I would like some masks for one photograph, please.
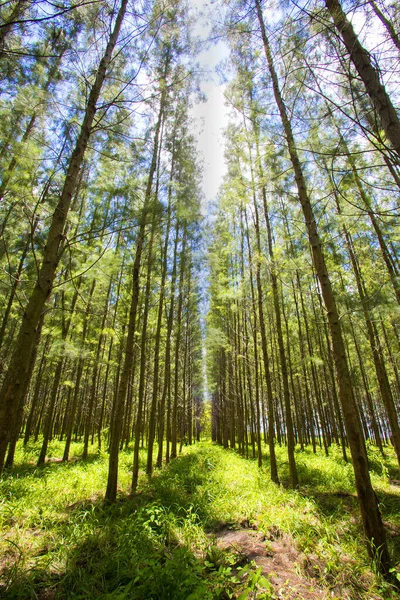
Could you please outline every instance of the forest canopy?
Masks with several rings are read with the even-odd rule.
[[[49,460],[49,444],[58,439],[62,462],[70,462],[72,445],[79,443],[81,460],[106,452],[108,467],[103,499],[113,505],[119,496],[119,466],[123,449],[132,451],[129,494],[135,497],[143,479],[210,434],[212,441],[266,467],[272,483],[298,490],[304,483],[298,464],[300,452],[339,454],[344,464],[351,463],[367,550],[378,572],[394,585],[398,549],[387,535],[371,473],[370,450],[384,459],[391,452],[400,468],[400,274],[399,251],[400,171],[400,13],[396,2],[377,0],[231,0],[198,6],[185,0],[89,1],[8,0],[0,5],[0,369],[0,472],[5,482],[15,466],[17,452],[35,445],[34,462],[41,469]],[[222,39],[229,57],[217,68],[225,96],[227,123],[224,131],[226,170],[217,198],[205,198],[201,186],[204,158],[199,156],[193,107],[203,99],[199,52]],[[212,32],[203,40],[197,26],[202,14],[207,7]]]

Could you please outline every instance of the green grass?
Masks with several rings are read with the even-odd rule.
[[[185,448],[183,454],[149,480],[142,471],[137,496],[129,498],[132,451],[121,452],[118,502],[110,507],[102,504],[107,475],[107,454],[92,454],[87,461],[74,460],[67,464],[52,461],[41,468],[34,467],[39,445],[30,445],[25,452],[18,446],[15,468],[0,481],[0,566],[2,570],[0,596],[6,598],[136,599],[185,600],[248,597],[271,599],[274,595],[253,570],[246,570],[240,553],[221,551],[215,545],[212,534],[224,528],[237,528],[244,524],[255,526],[271,538],[287,533],[302,554],[296,569],[314,584],[327,588],[332,599],[395,599],[390,587],[373,572],[364,545],[351,465],[345,464],[338,449],[332,449],[328,459],[320,451],[315,455],[308,449],[296,455],[301,486],[296,492],[269,481],[267,456],[262,467],[236,454],[204,442],[191,448]],[[370,447],[371,474],[388,532],[390,549],[396,565],[400,560],[400,488],[389,484],[389,478],[400,479],[393,453],[382,459],[374,447]],[[283,484],[288,480],[287,450],[277,447],[278,466]],[[49,448],[49,456],[62,457],[62,445],[54,441]],[[78,457],[83,447],[75,443],[70,456]]]

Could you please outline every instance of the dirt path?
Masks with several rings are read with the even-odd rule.
[[[239,552],[249,561],[254,561],[258,567],[262,567],[262,574],[269,579],[274,588],[276,598],[280,600],[326,600],[331,597],[327,591],[320,588],[303,577],[299,573],[301,565],[305,565],[306,557],[297,550],[289,536],[272,529],[267,536],[257,531],[250,529],[242,529],[238,530],[224,530],[216,534],[216,543],[219,548],[224,549],[232,548]]]

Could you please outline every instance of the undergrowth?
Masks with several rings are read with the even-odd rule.
[[[221,550],[216,544],[215,533],[228,528],[254,527],[266,534],[266,541],[289,535],[299,552],[296,569],[313,585],[325,588],[332,599],[385,599],[397,597],[372,569],[364,545],[351,465],[344,462],[339,449],[333,448],[328,458],[320,451],[315,455],[308,449],[296,455],[301,487],[294,492],[284,485],[288,478],[287,454],[284,448],[276,448],[282,486],[277,486],[269,480],[267,455],[260,470],[254,460],[241,457],[233,450],[225,450],[205,442],[184,450],[182,455],[153,476],[150,482],[142,472],[138,494],[131,499],[129,493],[132,451],[121,452],[118,501],[113,505],[105,505],[102,500],[107,478],[107,454],[92,454],[87,461],[77,460],[82,449],[78,443],[73,445],[69,464],[51,460],[42,468],[34,467],[38,446],[18,447],[15,467],[0,481],[0,585],[0,596],[9,599],[130,599],[189,600],[239,598],[256,598],[267,600],[277,599],[269,582],[235,550]],[[392,482],[400,478],[392,452],[383,459],[374,447],[369,447],[371,475],[387,530],[390,548],[395,564],[400,562],[400,488]],[[62,446],[54,441],[49,448],[49,457],[62,457]]]

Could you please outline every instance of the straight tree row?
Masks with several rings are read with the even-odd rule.
[[[308,3],[305,8],[293,3],[265,4],[255,1],[231,3],[225,14],[225,31],[231,47],[233,79],[225,94],[232,113],[226,135],[229,148],[228,171],[214,216],[210,244],[210,306],[208,340],[208,377],[212,384],[213,439],[257,458],[262,463],[262,439],[268,443],[271,479],[279,483],[279,468],[275,455],[275,443],[287,445],[290,485],[299,485],[295,456],[295,445],[320,444],[328,455],[332,443],[340,443],[345,461],[350,452],[365,533],[371,555],[376,558],[382,571],[390,578],[390,562],[384,530],[369,474],[366,441],[377,444],[383,454],[386,444],[393,445],[400,465],[399,393],[399,270],[398,255],[399,141],[400,123],[395,103],[398,99],[395,70],[400,56],[391,32],[391,14],[371,2],[354,12],[363,22],[379,29],[380,42],[373,58],[357,36],[349,18],[338,1]]]
[[[2,52],[3,73],[1,152],[1,259],[2,263],[1,300],[4,311],[1,324],[0,469],[12,465],[16,444],[22,433],[26,445],[32,437],[40,442],[39,465],[45,463],[49,443],[55,436],[65,443],[63,460],[69,460],[71,441],[82,441],[82,458],[87,458],[91,445],[109,449],[109,473],[106,497],[110,502],[116,498],[119,449],[134,443],[132,493],[137,489],[140,447],[147,446],[147,472],[176,456],[183,443],[191,443],[199,434],[202,385],[198,273],[200,204],[199,177],[188,109],[196,86],[191,66],[188,18],[182,3],[156,2],[134,6],[123,0],[118,4],[105,2],[68,4],[58,13],[44,2],[3,5]]]

